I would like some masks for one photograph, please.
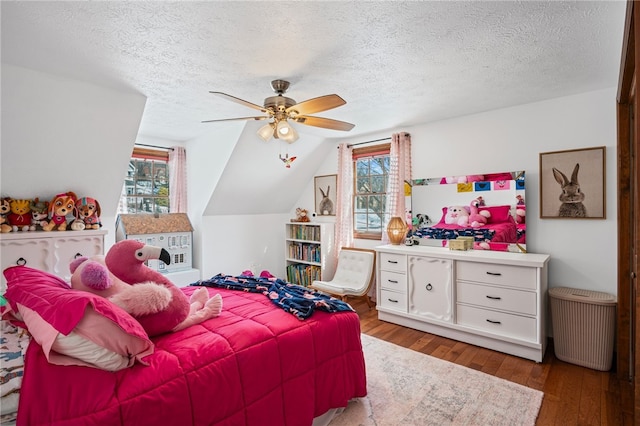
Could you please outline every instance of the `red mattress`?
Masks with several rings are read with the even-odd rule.
[[[333,408],[346,406],[349,399],[366,396],[366,374],[360,338],[360,325],[358,315],[352,312],[329,313],[317,311],[309,319],[302,321],[277,307],[263,295],[230,290],[209,288],[210,294],[221,293],[224,302],[223,313],[218,317],[181,331],[153,338],[156,352],[144,358],[148,366],[138,364],[116,372],[110,372],[91,367],[54,365],[47,362],[40,346],[32,340],[27,352],[18,415],[18,425],[124,425],[128,426],[211,425],[310,425],[314,418]],[[189,287],[182,290],[189,296],[196,288]]]

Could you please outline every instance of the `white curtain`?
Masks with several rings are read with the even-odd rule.
[[[388,234],[385,231],[391,217],[398,216],[406,219],[406,212],[404,184],[405,180],[411,182],[411,139],[410,134],[403,132],[393,134],[390,146],[390,162],[389,179],[387,191],[386,208],[385,220],[383,225],[382,240],[382,244],[389,244]]]
[[[354,242],[353,237],[353,217],[352,213],[353,193],[353,149],[345,143],[341,143],[338,148],[338,161],[337,192],[335,250],[333,254],[337,260],[339,249],[342,247],[353,247]]]
[[[187,211],[186,163],[186,152],[183,146],[174,146],[169,151],[169,159],[168,163],[170,180],[169,184],[170,200],[170,213],[186,213]]]

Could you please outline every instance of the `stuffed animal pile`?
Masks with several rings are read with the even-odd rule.
[[[488,210],[480,210],[482,199],[473,199],[471,202],[469,207],[463,206],[449,206],[445,215],[445,223],[457,225],[463,227],[470,227],[477,228],[487,224],[491,214]]]
[[[71,230],[99,229],[103,226],[100,219],[101,209],[97,200],[90,197],[79,198],[73,191],[57,194],[49,201],[41,201],[39,197],[32,199],[24,199],[9,197],[3,197],[0,201],[0,232],[5,233],[23,231],[49,231],[56,230],[60,231]]]

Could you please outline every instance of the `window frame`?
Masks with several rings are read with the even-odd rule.
[[[353,186],[354,190],[352,196],[352,217],[354,226],[353,229],[353,237],[357,239],[377,240],[381,240],[384,229],[381,228],[379,232],[361,232],[356,229],[356,211],[357,205],[356,201],[358,196],[363,194],[357,193],[357,180],[358,178],[356,164],[359,159],[383,156],[390,157],[390,152],[391,144],[387,143],[358,148],[354,148],[352,154],[353,180]],[[385,187],[383,193],[375,193],[378,194],[383,194],[386,198],[388,186],[388,169],[385,175]],[[386,216],[386,204],[382,213],[382,224],[384,224],[384,219]]]
[[[170,196],[169,155],[167,150],[153,149],[139,147],[135,146],[129,161],[129,166],[134,162],[134,169],[133,174],[130,174],[130,167],[128,167],[127,172],[125,176],[118,210],[118,214],[148,214],[165,213],[158,211],[158,206],[165,203],[158,203],[158,200],[166,200],[166,204],[167,214],[170,210]],[[139,172],[138,162],[151,162],[152,166],[152,170],[150,176],[144,176],[139,182],[148,182],[151,189],[151,194],[146,194],[138,193],[136,188],[140,177]],[[167,195],[153,194],[157,184],[156,163],[164,165],[157,170],[164,169],[165,173],[161,186],[167,190]],[[138,200],[153,199],[153,211],[142,211],[138,209]],[[130,211],[128,200],[132,198],[136,199],[135,206],[135,211]],[[128,192],[128,188],[133,188],[133,193]],[[132,181],[133,185],[127,185],[127,181]]]

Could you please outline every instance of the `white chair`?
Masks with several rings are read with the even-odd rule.
[[[368,293],[374,280],[375,268],[375,250],[343,247],[339,253],[337,266],[335,274],[332,280],[328,281],[324,281],[316,280],[312,282],[311,287],[316,290],[328,293],[344,301],[350,296],[357,297],[364,297],[370,309],[373,305]]]

